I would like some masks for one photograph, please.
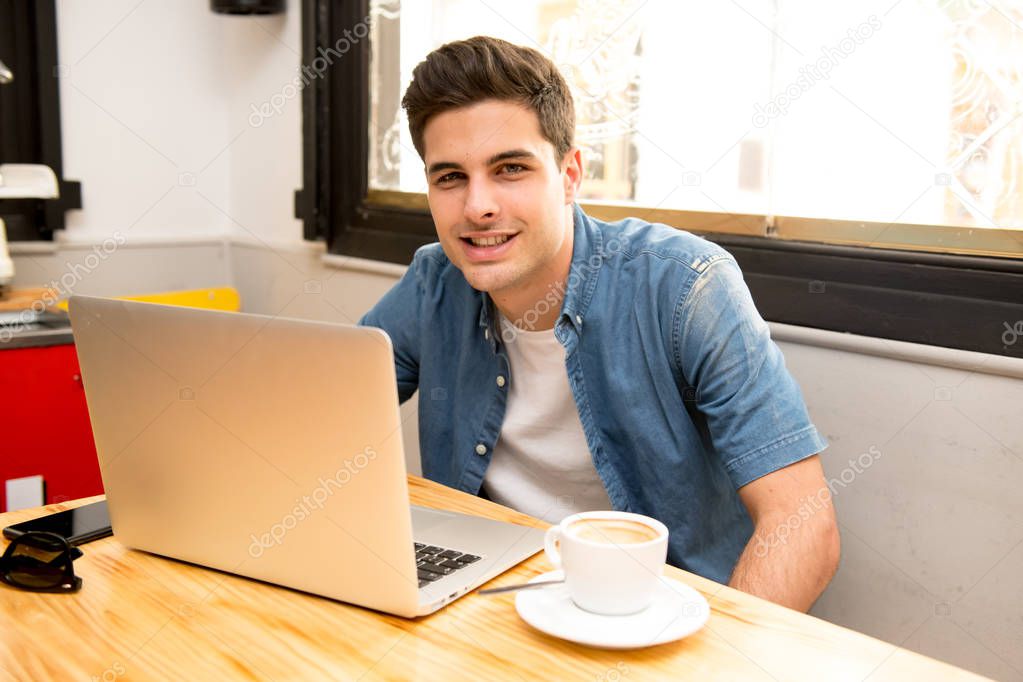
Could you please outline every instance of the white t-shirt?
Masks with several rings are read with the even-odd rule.
[[[554,330],[523,331],[500,317],[511,369],[506,410],[501,432],[484,479],[484,490],[493,501],[553,523],[575,512],[612,509],[612,505],[594,466],[568,381],[564,349],[554,335]]]

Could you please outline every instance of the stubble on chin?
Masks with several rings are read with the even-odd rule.
[[[481,267],[476,266],[469,269],[462,269],[463,276],[474,289],[488,293],[492,296],[513,289],[521,278],[521,273],[517,273],[507,266],[495,266],[489,272],[487,266]]]

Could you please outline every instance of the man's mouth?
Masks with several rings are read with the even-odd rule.
[[[512,234],[496,234],[496,235],[484,237],[461,237],[462,241],[468,242],[476,246],[498,246],[516,235]]]
[[[496,246],[506,242],[514,235],[496,235],[498,236],[493,236],[474,238],[462,238],[463,240],[468,242],[477,247],[483,247]]]
[[[476,233],[476,235],[459,237],[463,247],[463,253],[469,262],[489,262],[503,258],[508,251],[514,247],[512,243],[519,233],[485,234]]]

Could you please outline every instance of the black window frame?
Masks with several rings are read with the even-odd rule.
[[[880,338],[1023,358],[1023,336],[1008,344],[1006,330],[1023,321],[1023,263],[1021,259],[841,245],[715,232],[700,234],[726,248],[737,259],[761,315],[769,321]],[[303,189],[296,192],[296,215],[303,220],[305,239],[326,241],[328,253],[408,265],[416,248],[437,240],[429,211],[376,204],[369,199],[369,86],[370,46],[368,37],[352,42],[349,51],[303,90]],[[369,0],[303,0],[303,64],[309,64],[369,14]]]
[[[62,143],[60,117],[56,0],[25,2],[21,0],[0,0],[0,57],[14,74],[14,81],[0,86],[0,163],[23,163],[44,164],[53,170],[58,179],[59,197],[55,199],[0,199],[0,215],[5,221],[8,241],[52,241],[55,231],[65,227],[65,211],[82,207],[80,182],[63,178]]]

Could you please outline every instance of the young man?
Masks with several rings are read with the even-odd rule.
[[[582,177],[581,153],[573,144],[575,118],[572,98],[558,69],[539,52],[485,36],[443,45],[418,65],[403,101],[415,145],[425,164],[429,204],[440,242],[419,249],[406,275],[360,322],[384,329],[392,338],[401,401],[420,390],[419,421],[423,470],[428,478],[555,522],[574,511],[614,508],[654,516],[670,527],[670,563],[796,609],[807,610],[831,579],[839,557],[839,537],[818,454],[826,445],[809,420],[801,395],[753,304],[734,259],[719,246],[682,231],[633,219],[610,224],[586,216],[575,202]]]

